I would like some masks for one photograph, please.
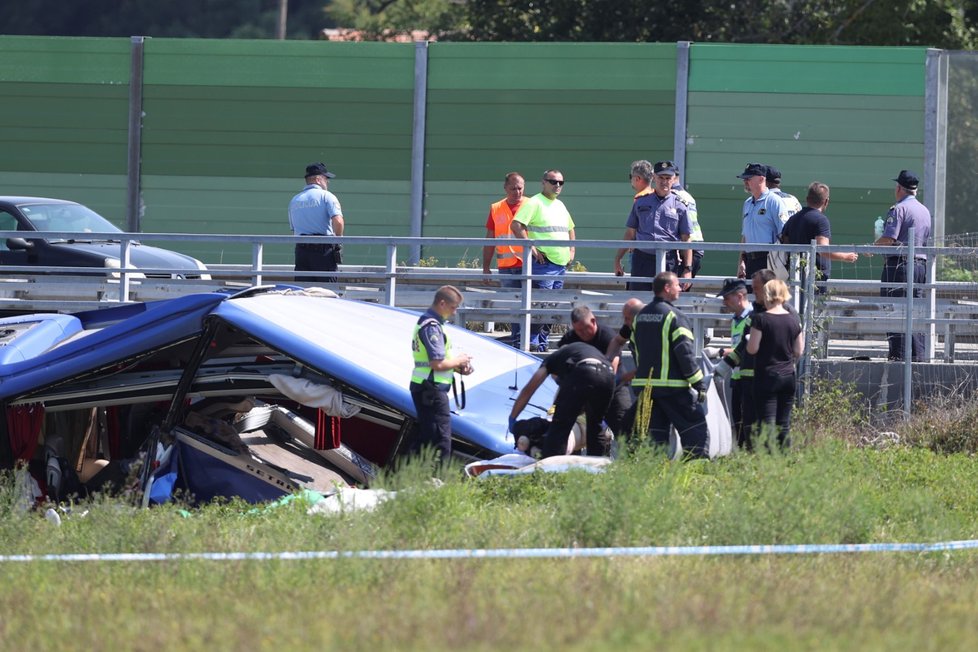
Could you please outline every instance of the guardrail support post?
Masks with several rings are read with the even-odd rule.
[[[396,244],[390,244],[387,248],[386,275],[385,283],[386,287],[386,302],[388,306],[395,306],[396,288],[396,271],[397,249]]]
[[[914,277],[915,264],[914,260],[915,248],[915,230],[912,226],[908,231],[908,252],[904,260],[906,280],[906,307],[904,341],[904,390],[903,394],[904,410],[904,418],[909,420],[911,413],[912,390],[911,386],[912,378],[912,349],[913,327]]]
[[[253,285],[258,286],[262,285],[263,281],[262,271],[263,269],[263,243],[257,242],[253,244],[252,255]]]
[[[141,36],[131,36],[130,57],[129,104],[128,123],[127,170],[126,229],[130,232],[140,232],[141,226],[141,134],[143,107],[143,75],[144,43],[145,37]]]
[[[120,263],[120,282],[119,299],[120,303],[127,303],[129,299],[131,279],[128,270],[131,264],[130,257],[130,241],[128,237],[123,236],[121,240]]]
[[[525,258],[526,263],[523,268],[520,278],[520,283],[522,290],[522,299],[520,308],[519,321],[522,325],[519,346],[521,350],[525,351],[529,350],[530,332],[532,322],[530,313],[532,296],[532,283],[530,277],[533,273],[533,269],[535,261],[532,255],[526,255]],[[525,252],[529,253],[530,249],[528,247]]]

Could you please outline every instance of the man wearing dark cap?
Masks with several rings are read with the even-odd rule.
[[[322,162],[307,165],[305,173],[305,188],[290,201],[288,211],[290,228],[295,236],[343,236],[344,220],[340,204],[336,196],[328,191],[328,180],[335,177]],[[320,272],[336,271],[340,262],[341,244],[298,243],[295,247],[295,272],[315,271]],[[297,276],[295,280],[301,282],[336,282],[336,277]]]
[[[718,297],[722,298],[725,309],[733,314],[731,321],[731,345],[729,349],[718,349],[715,354],[721,359],[714,370],[714,375],[723,378],[728,378],[731,389],[731,423],[739,447],[746,448],[748,444],[747,434],[750,423],[745,423],[743,406],[745,389],[750,392],[753,373],[752,369],[743,370],[740,365],[745,349],[745,336],[749,331],[753,308],[748,296],[747,282],[742,279],[726,279]]]
[[[785,206],[784,221],[803,209],[797,197],[781,189],[782,175],[780,170],[770,165],[767,168],[766,180],[769,190],[780,198]]]
[[[659,161],[653,166],[654,192],[636,197],[627,220],[623,239],[641,242],[689,242],[693,229],[686,206],[672,190],[677,171],[673,161]],[[658,272],[656,264],[656,249],[637,247],[632,252],[631,277],[654,278]],[[681,274],[685,279],[692,276],[692,250],[686,249],[681,252],[670,250],[666,252],[665,271]],[[627,283],[628,290],[652,290],[652,282],[632,282]],[[621,248],[616,252],[615,265],[616,274],[623,275],[621,261],[628,248]]]
[[[767,186],[767,166],[757,163],[749,163],[742,174],[737,177],[743,180],[745,191],[751,195],[744,203],[741,243],[773,244],[779,241],[784,222],[787,220],[787,210],[780,197],[770,191]],[[752,276],[754,272],[768,267],[768,251],[742,251],[736,277],[741,278]]]
[[[882,235],[873,243],[878,246],[909,246],[909,229],[914,229],[914,247],[929,247],[932,221],[930,211],[916,199],[919,178],[910,170],[901,170],[895,181],[895,197],[897,201],[888,211]],[[908,262],[905,255],[887,255],[880,282],[900,284],[896,287],[882,287],[879,294],[883,297],[905,297],[908,268]],[[915,253],[910,270],[914,283],[914,297],[923,297],[923,292],[919,287],[926,282],[927,254]],[[903,333],[887,333],[890,360],[905,360],[905,342]],[[916,332],[912,334],[911,351],[913,361],[923,361],[926,355],[924,333]]]

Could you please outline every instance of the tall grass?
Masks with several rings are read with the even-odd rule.
[[[974,621],[978,588],[975,552],[911,554],[560,560],[395,561],[76,563],[0,564],[0,649],[350,649],[778,649],[973,649],[978,642]],[[976,539],[978,468],[972,455],[974,436],[965,428],[966,409],[960,418],[905,425],[898,444],[880,448],[859,445],[869,428],[835,431],[846,424],[830,412],[837,399],[797,421],[800,444],[786,452],[739,453],[714,461],[669,462],[662,450],[638,445],[602,474],[573,473],[463,481],[457,467],[443,471],[443,484],[431,483],[430,459],[412,463],[381,480],[399,495],[373,512],[310,516],[302,499],[272,508],[231,501],[188,510],[177,504],[144,510],[105,497],[71,507],[60,527],[18,508],[10,474],[0,479],[0,553],[162,552],[852,543]]]

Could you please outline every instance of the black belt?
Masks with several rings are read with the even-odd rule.
[[[331,251],[340,246],[341,245],[336,244],[320,243],[299,243],[295,246],[300,249],[318,249],[326,252]]]
[[[577,362],[574,366],[588,366],[603,367],[611,371],[612,369],[611,365],[606,361],[594,358],[586,358]]]
[[[898,263],[905,262],[907,256],[886,256],[887,261],[894,261]],[[926,263],[927,259],[926,257],[914,256],[914,263]]]
[[[762,257],[766,259],[768,255],[768,252],[744,252],[744,258],[754,260]]]

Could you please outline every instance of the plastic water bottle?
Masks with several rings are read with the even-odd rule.
[[[882,236],[884,227],[884,220],[881,216],[877,216],[875,223],[875,240],[877,240]]]

